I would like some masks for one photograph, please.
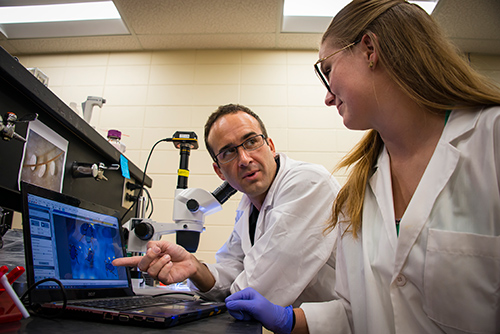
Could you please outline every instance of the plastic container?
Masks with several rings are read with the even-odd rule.
[[[9,295],[5,290],[1,284],[0,285],[0,323],[5,323],[18,321],[22,319],[23,315]]]
[[[30,316],[28,312],[11,286],[11,285],[18,277],[24,273],[24,268],[19,266],[15,268],[8,274],[8,266],[0,266],[0,323],[6,323],[20,321],[23,317],[27,318]]]
[[[122,143],[121,142],[121,137],[122,133],[118,130],[108,130],[107,139],[108,137],[108,142],[109,142],[122,153],[125,153],[126,149],[126,145]]]

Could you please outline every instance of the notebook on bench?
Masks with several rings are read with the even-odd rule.
[[[210,302],[184,295],[139,296],[134,294],[128,269],[124,267],[115,267],[111,263],[114,259],[125,256],[118,212],[102,206],[23,182],[21,188],[23,203],[23,225],[28,287],[46,278],[55,278],[61,282],[65,289],[68,301],[62,316],[82,319],[154,327],[168,327],[222,313],[226,310],[224,302]],[[30,294],[30,302],[39,304],[45,309],[59,309],[63,307],[61,288],[55,281],[48,281],[37,286]]]

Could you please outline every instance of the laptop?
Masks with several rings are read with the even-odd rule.
[[[52,310],[63,310],[61,316],[88,320],[164,328],[219,314],[226,310],[225,303],[204,301],[191,294],[184,295],[177,293],[165,295],[155,295],[140,296],[133,293],[129,270],[124,267],[115,267],[110,263],[116,258],[126,256],[119,218],[119,212],[103,206],[30,184],[22,182],[21,187],[23,202],[23,228],[28,288],[41,280],[55,278],[64,286],[68,302],[64,307],[63,296],[60,286],[53,279],[40,284],[30,292],[30,304],[40,304],[43,311]]]

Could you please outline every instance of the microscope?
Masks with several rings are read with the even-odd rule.
[[[142,253],[146,251],[148,241],[160,239],[162,235],[176,232],[176,242],[190,252],[195,253],[198,247],[200,234],[204,229],[204,217],[222,210],[222,205],[237,191],[225,182],[212,193],[199,188],[188,188],[187,183],[189,172],[188,168],[190,151],[198,148],[197,135],[193,132],[176,131],[172,137],[164,140],[173,143],[176,148],[180,150],[180,160],[178,174],[177,186],[175,193],[173,212],[173,223],[160,223],[144,217],[144,204],[140,204],[142,197],[139,193],[137,213],[140,217],[131,219],[123,226],[129,230],[128,237],[128,251]]]

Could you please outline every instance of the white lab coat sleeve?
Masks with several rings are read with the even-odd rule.
[[[348,334],[352,333],[346,312],[346,306],[344,305],[345,301],[340,299],[341,300],[334,300],[329,302],[315,303],[305,303],[301,305],[301,309],[304,311],[308,328],[310,334],[333,334],[337,333],[342,334]]]
[[[494,118],[493,131],[493,142],[495,147],[494,148],[494,161],[496,168],[497,175],[499,194],[500,192],[500,117],[496,117]]]
[[[279,189],[275,189],[273,202],[261,209],[255,237],[255,244],[246,255],[244,262],[244,269],[238,276],[231,287],[231,294],[250,286],[254,288],[273,303],[283,306],[287,306],[293,304],[309,284],[314,284],[317,273],[325,265],[331,254],[335,241],[335,235],[332,233],[325,235],[324,231],[329,214],[331,205],[338,191],[337,183],[332,182],[332,176],[327,172],[322,172],[306,166],[299,166],[288,171],[279,182]],[[335,278],[332,274],[330,286],[334,286]]]
[[[315,303],[303,303],[301,307],[305,314],[308,328],[310,334],[320,334],[325,333],[329,334],[336,333],[348,334],[354,332],[351,328],[352,322],[352,311],[350,301],[350,297],[349,280],[346,274],[346,260],[342,245],[344,240],[342,238],[345,231],[345,226],[342,227],[338,226],[331,232],[337,236],[336,251],[331,255],[336,257],[335,261],[337,266],[335,283],[336,285],[335,290],[337,294],[337,299],[329,302]]]

